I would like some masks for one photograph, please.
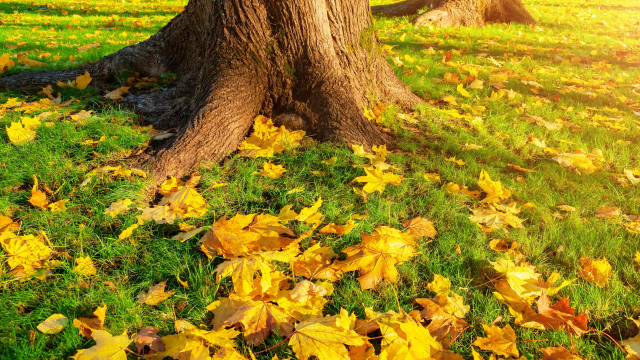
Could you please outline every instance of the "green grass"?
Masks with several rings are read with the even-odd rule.
[[[435,273],[448,277],[472,309],[465,319],[472,325],[450,348],[468,358],[476,336],[485,336],[481,326],[501,316],[508,323],[512,319],[506,307],[496,301],[487,282],[492,273],[488,262],[501,257],[488,247],[490,239],[505,237],[517,241],[523,254],[546,277],[556,270],[566,278],[576,278],[581,255],[610,260],[615,274],[603,290],[581,279],[559,292],[580,312],[588,312],[591,326],[618,338],[631,336],[626,318],[640,316],[640,268],[632,259],[640,247],[640,237],[627,231],[618,220],[597,219],[593,212],[605,205],[615,205],[628,215],[640,215],[640,187],[622,187],[616,180],[624,170],[640,167],[640,117],[631,110],[639,111],[640,60],[640,33],[638,29],[640,1],[529,0],[526,4],[539,23],[535,26],[490,25],[483,28],[415,29],[406,18],[376,19],[375,26],[383,43],[394,47],[388,57],[402,60],[393,66],[410,88],[433,103],[414,111],[415,124],[401,121],[399,108],[390,107],[384,116],[385,125],[397,131],[399,149],[388,160],[408,179],[399,186],[388,186],[383,194],[371,194],[366,201],[352,191],[352,180],[364,173],[353,165],[366,163],[344,145],[308,142],[296,150],[279,154],[273,161],[289,170],[277,181],[251,174],[262,166],[263,160],[231,156],[225,164],[201,169],[203,181],[199,188],[211,208],[205,217],[188,221],[196,226],[209,225],[221,217],[260,212],[276,214],[288,203],[298,210],[322,196],[325,222],[344,223],[353,214],[369,215],[352,234],[344,237],[321,236],[319,240],[338,251],[361,241],[358,234],[382,225],[402,228],[401,222],[419,215],[433,220],[440,234],[433,242],[422,244],[419,256],[400,267],[399,284],[384,283],[377,291],[362,291],[353,272],[338,283],[325,312],[336,313],[342,307],[362,317],[366,306],[378,311],[411,309],[414,298],[433,296],[426,288]],[[147,224],[134,234],[135,244],[117,237],[124,228],[136,222],[135,212],[112,219],[102,212],[116,199],[131,198],[139,207],[149,203],[153,185],[150,180],[101,178],[81,187],[85,174],[96,166],[122,161],[133,151],[145,145],[150,138],[134,114],[106,101],[91,87],[84,91],[64,89],[61,98],[79,100],[68,107],[55,109],[49,125],[39,128],[34,142],[17,147],[9,142],[5,131],[0,131],[0,213],[20,220],[22,234],[48,233],[61,264],[47,279],[19,282],[0,272],[0,359],[62,359],[94,344],[70,325],[57,335],[44,335],[34,328],[51,314],[62,313],[70,319],[88,315],[103,302],[108,306],[105,328],[115,335],[125,331],[132,335],[145,326],[155,326],[164,334],[173,333],[174,318],[205,325],[211,317],[204,307],[230,290],[230,282],[216,283],[213,270],[221,260],[209,261],[199,249],[198,236],[183,243],[171,239],[178,226]],[[178,12],[185,1],[144,2],[70,1],[17,1],[0,3],[0,54],[8,52],[15,61],[19,53],[45,63],[47,69],[60,69],[91,61],[149,37]],[[522,211],[526,229],[484,234],[469,218],[472,198],[447,193],[441,185],[424,181],[424,172],[438,172],[444,183],[453,182],[475,188],[481,168],[513,192],[513,201],[536,203],[537,209]],[[590,175],[578,175],[564,169],[540,149],[526,142],[529,134],[564,150],[601,148],[606,160],[601,169]],[[519,340],[545,339],[549,341],[518,343],[519,350],[529,358],[541,358],[540,346],[573,346],[567,333],[516,328]],[[605,338],[590,334],[573,341],[579,354],[588,359],[622,359],[624,354]],[[55,193],[51,200],[70,199],[65,212],[53,213],[34,208],[28,202],[34,174]],[[434,82],[449,72],[466,76],[472,66],[485,83],[483,90],[468,89],[473,97],[467,100],[457,93],[455,84]],[[460,104],[486,106],[473,123],[453,118],[440,110],[453,108],[436,101],[446,95],[454,95]],[[163,280],[177,294],[155,307],[137,305],[136,294]],[[506,85],[516,96],[489,101],[492,70],[512,70]],[[517,109],[553,122],[559,119],[581,126],[581,130],[552,131],[523,120]],[[71,271],[75,257],[88,256],[94,260],[99,274],[81,279]],[[593,123],[596,114],[617,118],[626,129],[616,131]],[[83,109],[94,109],[94,115],[84,126],[70,121],[68,115]],[[40,94],[0,93],[0,105],[15,97],[28,102],[44,97]],[[262,354],[264,359],[294,357],[287,346]],[[0,128],[20,119],[21,113],[9,111],[0,115]],[[553,216],[564,203],[578,209],[561,220]],[[587,83],[565,93],[559,91],[576,78]],[[537,170],[524,175],[506,166],[510,163]],[[537,95],[521,80],[536,81],[542,86]],[[107,138],[93,148],[82,144],[83,140]],[[276,344],[282,338],[273,335],[258,351]],[[451,155],[467,163],[461,167],[443,159]],[[465,143],[482,145],[481,150],[460,150]],[[6,76],[32,68],[17,64]],[[209,189],[212,183],[229,182],[226,188]],[[339,160],[331,167],[321,162],[335,156]],[[178,283],[176,275],[189,282],[188,290]],[[442,62],[446,51],[452,51],[451,63]],[[509,135],[505,140],[494,136],[496,132]],[[82,45],[100,44],[83,52]],[[631,51],[626,57],[615,55],[619,51]],[[505,64],[499,69],[489,57]],[[316,176],[310,171],[326,171],[326,175]],[[105,282],[117,284],[114,291]]]

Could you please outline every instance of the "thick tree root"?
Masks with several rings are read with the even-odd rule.
[[[387,16],[395,16],[416,15],[422,8],[432,7],[429,11],[414,17],[413,24],[417,27],[433,26],[439,28],[461,26],[482,26],[487,23],[515,23],[532,24],[536,22],[520,0],[406,0],[397,3],[372,7],[372,13]]]
[[[419,11],[429,6],[431,6],[438,0],[406,0],[401,2],[385,5],[372,6],[371,9],[372,13],[376,15],[381,15],[390,17],[401,16],[409,16],[418,14]]]
[[[113,78],[119,73],[125,71],[137,72],[144,76],[158,76],[167,70],[166,69],[159,54],[158,43],[152,38],[144,42],[127,47],[96,62],[70,69],[55,71],[28,71],[13,76],[0,78],[0,89],[16,91],[33,91],[60,82],[72,81],[88,71],[93,79],[91,85],[102,88],[106,87]]]

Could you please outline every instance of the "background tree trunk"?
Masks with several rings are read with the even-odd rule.
[[[422,8],[430,7],[430,10],[415,17],[413,21],[415,26],[433,26],[438,27],[461,26],[482,26],[486,23],[496,22],[505,23],[517,23],[532,24],[536,22],[520,0],[406,0],[397,3],[372,7],[372,13],[388,16],[396,16],[417,15]]]
[[[368,2],[363,0],[190,0],[185,10],[149,40],[122,50],[95,63],[66,71],[30,72],[0,79],[0,88],[23,89],[36,89],[58,81],[68,81],[89,70],[96,86],[104,86],[120,71],[136,71],[145,76],[157,76],[169,72],[176,73],[179,79],[175,88],[150,95],[133,97],[136,106],[156,128],[178,128],[177,136],[157,146],[138,160],[160,180],[168,175],[181,176],[205,162],[219,161],[235,150],[250,128],[254,118],[259,114],[274,118],[276,123],[294,124],[316,138],[337,140],[349,144],[375,145],[390,144],[390,138],[364,117],[362,108],[370,105],[369,99],[388,99],[408,108],[421,102],[397,77],[379,51],[377,39],[372,29]]]

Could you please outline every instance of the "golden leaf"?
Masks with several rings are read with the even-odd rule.
[[[436,237],[438,233],[437,232],[433,224],[430,220],[420,217],[416,217],[412,219],[404,221],[402,224],[411,235],[418,239],[425,237],[432,238]]]
[[[519,357],[519,352],[516,345],[516,335],[513,329],[508,324],[502,329],[494,325],[490,326],[482,324],[487,336],[486,338],[478,337],[472,345],[477,346],[481,349],[494,352],[495,354],[507,357],[513,356],[514,357]]]
[[[266,162],[263,164],[263,168],[261,171],[257,172],[256,173],[263,176],[268,177],[272,179],[277,179],[281,177],[286,171],[286,170],[283,166],[270,163]]]
[[[434,280],[427,285],[427,289],[437,294],[448,295],[451,291],[451,283],[449,279],[438,274],[434,274]]]
[[[78,360],[127,360],[126,350],[131,342],[125,331],[122,335],[116,336],[115,337],[103,330],[97,330],[92,333],[92,337],[95,341],[96,345],[88,349],[79,350],[71,359]]]
[[[335,263],[335,267],[344,272],[354,271],[359,270],[361,275],[358,279],[362,289],[375,289],[384,278],[394,283],[397,282],[397,271],[394,265],[408,261],[414,255],[416,248],[416,242],[413,236],[395,229],[382,226],[376,229],[374,233],[370,235],[362,235],[362,243],[346,248],[343,252],[347,254],[347,259]]]
[[[578,356],[574,355],[568,350],[562,347],[546,347],[548,348],[543,348],[537,349],[544,354],[542,360],[582,360],[582,358]]]
[[[10,140],[13,144],[20,145],[30,142],[35,139],[36,132],[33,128],[29,128],[25,126],[20,122],[12,122],[10,126],[6,128],[7,134]]]
[[[424,179],[428,181],[436,182],[440,183],[441,181],[440,175],[436,173],[425,173],[423,176]]]
[[[87,276],[94,275],[98,272],[97,271],[94,264],[92,260],[89,256],[87,256],[83,258],[82,257],[78,258],[76,258],[76,265],[73,269],[73,271],[81,275]]]
[[[65,205],[69,200],[70,199],[63,199],[65,200],[61,200],[54,203],[49,204],[48,206],[51,212],[54,213],[65,211],[67,209]]]
[[[599,260],[587,257],[583,255],[579,260],[581,267],[578,271],[580,276],[589,281],[595,284],[601,288],[605,286],[608,282],[610,278],[613,273],[612,268],[610,264],[606,258]]]
[[[58,333],[64,329],[68,324],[68,319],[64,315],[60,314],[53,314],[45,320],[38,325],[37,324],[37,329],[41,332],[47,334],[54,334]]]
[[[499,181],[493,181],[485,170],[481,170],[479,179],[477,184],[486,193],[486,197],[480,202],[485,203],[494,203],[502,201],[500,200],[505,200],[511,196],[511,191],[505,189]]]
[[[349,359],[349,353],[345,345],[356,346],[360,346],[365,344],[364,338],[351,329],[350,323],[356,322],[352,319],[350,320],[344,309],[342,309],[340,315],[313,318],[302,322],[296,325],[296,331],[290,339],[289,344],[299,360],[306,360],[311,357],[315,357],[319,360],[337,360],[341,359],[345,360]]]
[[[75,80],[74,85],[77,89],[83,90],[87,88],[87,86],[91,83],[92,79],[89,73],[90,72],[84,71],[86,72],[82,75],[78,76]]]
[[[451,158],[445,158],[446,161],[452,162],[460,166],[461,166],[465,165],[465,162],[463,160],[459,160],[454,157],[449,157]]]
[[[376,167],[365,167],[364,170],[367,175],[355,178],[354,180],[363,183],[367,183],[362,190],[367,193],[372,193],[376,191],[382,193],[387,185],[385,184],[400,185],[405,178],[401,175],[394,174],[390,172],[386,173],[380,169]]]
[[[129,210],[130,205],[132,205],[133,201],[129,199],[122,199],[112,203],[109,207],[105,209],[104,214],[106,214],[113,218],[117,216],[118,215],[125,213]]]
[[[0,74],[1,74],[9,70],[15,65],[14,61],[10,59],[10,54],[6,53],[3,53],[0,57]]]
[[[141,291],[138,297],[137,302],[143,304],[151,305],[152,306],[156,305],[172,296],[176,292],[165,292],[166,282],[167,281],[163,281],[149,288],[148,292]]]

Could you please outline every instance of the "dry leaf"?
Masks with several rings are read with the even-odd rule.
[[[176,292],[165,292],[164,290],[166,286],[166,281],[163,281],[149,288],[148,292],[141,291],[138,297],[137,302],[143,304],[151,305],[152,306],[156,305],[172,296]]]
[[[64,315],[60,314],[53,314],[45,320],[38,325],[37,324],[37,329],[41,332],[47,334],[54,334],[58,333],[64,329],[68,324],[68,319]]]
[[[89,256],[87,256],[83,258],[76,258],[76,265],[73,269],[73,271],[81,275],[88,276],[95,275],[97,272],[93,262]]]
[[[507,357],[513,356],[514,357],[519,357],[519,352],[516,345],[516,335],[513,329],[508,324],[502,329],[494,325],[490,326],[482,324],[487,336],[486,338],[478,337],[472,345],[477,346],[481,349],[494,352],[495,354]]]
[[[605,286],[608,282],[613,273],[612,268],[610,264],[606,258],[599,260],[587,257],[583,255],[579,260],[581,267],[578,272],[580,276],[591,282],[595,284],[601,288]]]
[[[407,220],[402,223],[405,227],[408,232],[418,239],[425,237],[431,238],[435,238],[438,234],[432,222],[427,219],[420,217],[416,217],[411,220]]]

